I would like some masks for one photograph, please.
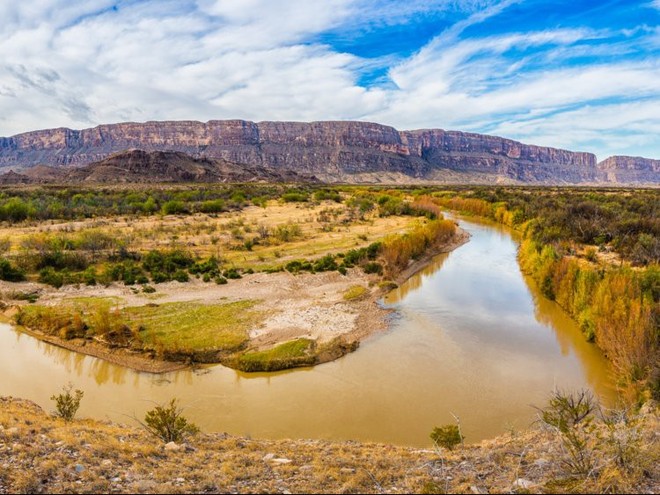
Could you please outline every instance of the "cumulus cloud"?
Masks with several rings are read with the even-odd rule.
[[[41,128],[65,126],[76,128],[126,120],[209,119],[294,120],[357,119],[381,122],[401,128],[441,127],[492,133],[526,141],[606,153],[638,147],[658,157],[660,150],[652,142],[659,125],[658,106],[659,58],[648,55],[658,48],[659,28],[642,24],[619,29],[595,29],[585,25],[529,29],[517,26],[477,35],[474,28],[526,6],[518,0],[329,0],[325,2],[256,0],[237,2],[230,0],[27,0],[0,4],[0,51],[0,136]],[[403,26],[420,19],[438,25],[437,35],[405,59],[387,51],[387,33],[390,26]],[[321,35],[332,32],[348,37],[376,33],[383,52],[368,59],[337,49]],[[387,84],[359,83],[362,73],[381,68]]]

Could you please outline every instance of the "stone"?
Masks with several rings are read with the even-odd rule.
[[[104,459],[100,464],[103,467],[111,467],[113,463],[112,462],[112,461],[108,459]]]
[[[74,470],[78,473],[82,473],[87,468],[81,464],[76,464]]]
[[[267,453],[262,459],[264,461],[269,461],[275,458],[275,454],[271,453]]]
[[[171,451],[175,452],[180,450],[182,447],[176,443],[172,441],[165,444],[164,449],[167,451]]]
[[[534,483],[526,479],[522,478],[518,478],[513,484],[514,489],[515,488],[530,489],[534,484]]]
[[[274,464],[288,464],[292,462],[290,459],[284,458],[274,458],[270,459],[270,462]]]
[[[396,183],[445,180],[469,183],[470,174],[477,174],[481,182],[509,181],[541,184],[643,182],[660,183],[660,160],[639,159],[635,157],[612,157],[598,164],[593,154],[525,144],[501,137],[438,129],[399,131],[389,126],[365,122],[254,122],[238,120],[208,122],[182,121],[110,124],[82,130],[60,128],[23,133],[12,137],[0,138],[0,171],[8,172],[0,177],[0,183],[15,184],[27,182],[38,183],[62,180],[62,170],[79,180],[127,182],[141,179],[139,169],[147,164],[156,179],[171,176],[171,180],[216,181],[221,174],[239,181],[243,168],[247,176],[268,169],[261,177],[283,177],[277,173],[289,173],[301,180],[355,182],[379,179]],[[122,163],[122,173],[111,172],[115,163]],[[108,158],[117,152],[124,156]],[[94,163],[92,169],[81,170]],[[20,173],[11,170],[21,167]]]

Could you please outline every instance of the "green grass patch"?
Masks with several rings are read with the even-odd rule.
[[[357,300],[365,296],[368,292],[367,288],[360,285],[356,285],[349,288],[343,295],[343,299],[347,301]]]
[[[222,304],[209,305],[187,302],[181,302],[125,308],[123,312],[125,319],[133,326],[139,328],[140,338],[147,347],[151,347],[162,352],[189,352],[213,350],[222,351],[234,351],[239,349],[248,341],[248,329],[259,322],[263,313],[252,309],[257,302],[248,300]]]
[[[243,371],[253,372],[256,371],[274,371],[296,367],[313,365],[316,361],[316,343],[310,339],[302,338],[278,345],[271,349],[260,351],[247,352],[237,357],[234,366]]]
[[[396,282],[389,280],[386,280],[378,282],[378,287],[383,290],[388,291],[398,288],[398,284]]]

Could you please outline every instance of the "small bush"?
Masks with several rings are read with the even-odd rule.
[[[368,291],[364,286],[356,285],[349,288],[343,295],[343,300],[350,301],[359,299],[366,295]]]
[[[228,279],[238,279],[242,278],[241,274],[238,272],[236,268],[231,268],[224,271],[223,276],[227,278]]]
[[[0,258],[0,280],[3,280],[13,282],[21,281],[25,280],[25,274],[19,269],[11,264],[8,260],[4,258]]]
[[[381,264],[377,262],[369,262],[364,265],[363,269],[365,273],[370,274],[375,274],[382,275],[383,271],[383,268]]]
[[[433,441],[435,445],[441,446],[451,450],[457,445],[462,443],[464,438],[460,431],[459,427],[457,425],[450,424],[440,427],[435,427],[430,435],[430,437]]]
[[[282,197],[283,201],[288,203],[291,202],[306,202],[309,200],[309,196],[305,193],[295,192],[289,192],[282,195]]]
[[[189,212],[185,204],[181,201],[171,200],[164,203],[161,210],[164,215],[179,214],[184,214]]]
[[[172,275],[172,279],[179,282],[184,283],[189,281],[189,278],[188,274],[184,271],[182,270],[178,270]]]
[[[159,438],[165,442],[182,442],[186,437],[191,436],[199,432],[199,428],[182,416],[182,409],[178,407],[176,399],[172,399],[168,406],[159,405],[146,413],[144,426],[147,431]]]
[[[573,393],[569,393],[561,391],[555,391],[548,402],[546,408],[540,410],[541,414],[541,421],[555,430],[559,436],[566,455],[565,463],[575,474],[586,474],[591,471],[594,462],[593,455],[593,413],[597,407],[597,403],[589,390],[583,390]]]
[[[85,392],[77,389],[72,393],[73,386],[70,382],[68,385],[63,387],[64,393],[51,396],[51,400],[55,401],[56,405],[56,415],[67,421],[72,421],[74,418],[79,408],[81,400]]]

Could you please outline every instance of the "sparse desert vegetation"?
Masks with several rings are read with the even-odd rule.
[[[579,421],[557,423],[551,418],[566,417],[568,410],[554,403],[540,405],[550,418],[531,430],[507,435],[474,445],[461,445],[455,430],[442,430],[438,437],[445,440],[436,448],[430,443],[427,449],[378,444],[313,440],[260,440],[226,435],[221,433],[179,437],[167,444],[173,437],[161,434],[164,426],[177,423],[190,434],[191,428],[177,402],[161,407],[161,414],[151,422],[162,426],[153,434],[142,428],[83,419],[70,422],[48,415],[33,402],[0,397],[0,493],[102,492],[125,493],[252,493],[256,492],[331,493],[655,493],[659,487],[658,415],[654,407],[648,406],[638,415],[623,411],[591,412]],[[577,451],[566,450],[566,435],[581,439]],[[587,472],[574,463],[576,454],[589,465]]]

